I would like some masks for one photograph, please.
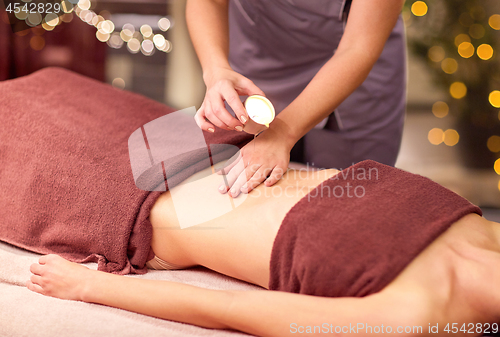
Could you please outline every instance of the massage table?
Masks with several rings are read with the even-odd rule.
[[[235,331],[207,329],[187,324],[164,320],[105,306],[75,301],[62,300],[42,295],[32,292],[25,287],[25,283],[31,275],[29,268],[32,263],[36,262],[41,255],[29,252],[7,244],[0,241],[0,337],[51,337],[56,336],[65,337],[108,336],[132,337],[143,336],[165,337],[188,336],[248,336]],[[201,287],[213,289],[258,290],[262,288],[223,275],[201,267],[186,270],[170,271],[150,271],[144,275],[124,276],[147,279],[175,281]],[[97,263],[87,263],[88,268],[97,269]]]

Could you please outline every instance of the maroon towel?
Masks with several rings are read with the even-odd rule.
[[[363,161],[342,171],[313,190],[293,207],[285,217],[275,240],[271,256],[269,289],[329,297],[364,296],[380,291],[394,279],[416,256],[451,225],[465,215],[473,212],[482,214],[479,208],[451,191],[424,177],[371,161]]]
[[[152,229],[148,219],[150,210],[161,193],[143,191],[137,188],[132,174],[128,148],[128,137],[144,124],[174,110],[136,94],[118,90],[109,86],[62,69],[48,68],[25,77],[0,83],[0,240],[41,254],[56,253],[74,262],[98,262],[99,270],[123,274],[146,272],[145,263],[151,256],[150,246]],[[215,134],[204,133],[207,144],[240,144],[250,137],[241,133],[218,130]],[[169,163],[179,171],[176,176],[179,181],[201,168],[194,155],[189,161],[182,157],[182,164],[190,166],[188,171],[175,162]]]

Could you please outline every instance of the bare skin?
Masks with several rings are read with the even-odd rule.
[[[399,326],[422,326],[422,331],[415,330],[405,335],[420,336],[428,334],[428,326],[438,324],[441,330],[449,323],[492,323],[500,321],[500,224],[488,221],[475,214],[469,214],[455,223],[411,262],[396,279],[380,292],[363,298],[326,298],[273,291],[220,291],[204,289],[173,282],[145,280],[115,275],[92,270],[54,255],[42,256],[38,264],[31,265],[32,277],[26,284],[30,290],[49,296],[106,305],[165,319],[189,323],[209,328],[232,329],[263,336],[276,336],[293,335],[290,325],[294,322],[302,326],[321,326],[324,322],[342,326],[360,323],[375,326],[391,326],[394,330]],[[274,188],[288,189],[288,194],[269,194],[271,187],[260,186],[248,195],[246,200],[229,213],[195,226],[180,230],[171,193],[165,193],[154,206],[150,218],[154,227],[152,248],[160,258],[178,265],[202,265],[220,272],[264,287],[268,285],[270,254],[273,242],[280,224],[289,209],[312,187],[336,173],[333,169],[299,176],[296,171],[288,171]],[[196,181],[215,197],[226,197],[210,187],[220,182],[221,176],[212,175]]]

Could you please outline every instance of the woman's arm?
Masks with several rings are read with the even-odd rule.
[[[326,330],[326,323],[334,326],[355,326],[359,323],[375,325],[399,325],[417,323],[419,317],[414,315],[417,301],[411,300],[412,292],[387,294],[381,293],[362,298],[327,298],[274,291],[231,291],[211,290],[174,282],[138,279],[133,277],[127,277],[91,270],[85,267],[68,261],[56,255],[48,255],[40,258],[40,264],[32,264],[31,269],[33,275],[26,285],[30,290],[53,297],[101,304],[160,318],[192,324],[208,328],[227,329],[234,329],[261,336],[276,336],[293,335],[298,326],[320,326]],[[415,292],[413,299],[420,298],[419,294]]]
[[[229,48],[228,5],[228,0],[188,0],[186,10],[187,22],[191,38],[202,67],[204,81],[207,87],[207,91],[203,103],[195,117],[196,122],[204,131],[216,132],[213,124],[224,129],[242,131],[242,127],[248,118],[248,116],[239,96],[244,95],[264,94],[251,80],[233,71],[229,64],[228,58]],[[229,104],[241,122],[233,117],[225,108],[224,101]]]

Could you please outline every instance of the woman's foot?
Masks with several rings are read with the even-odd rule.
[[[82,301],[87,281],[92,275],[92,270],[84,266],[69,261],[57,255],[49,255],[43,256],[39,259],[39,263],[35,263],[30,266],[30,270],[33,274],[30,279],[26,283],[27,288],[32,291],[45,295],[63,299]]]

